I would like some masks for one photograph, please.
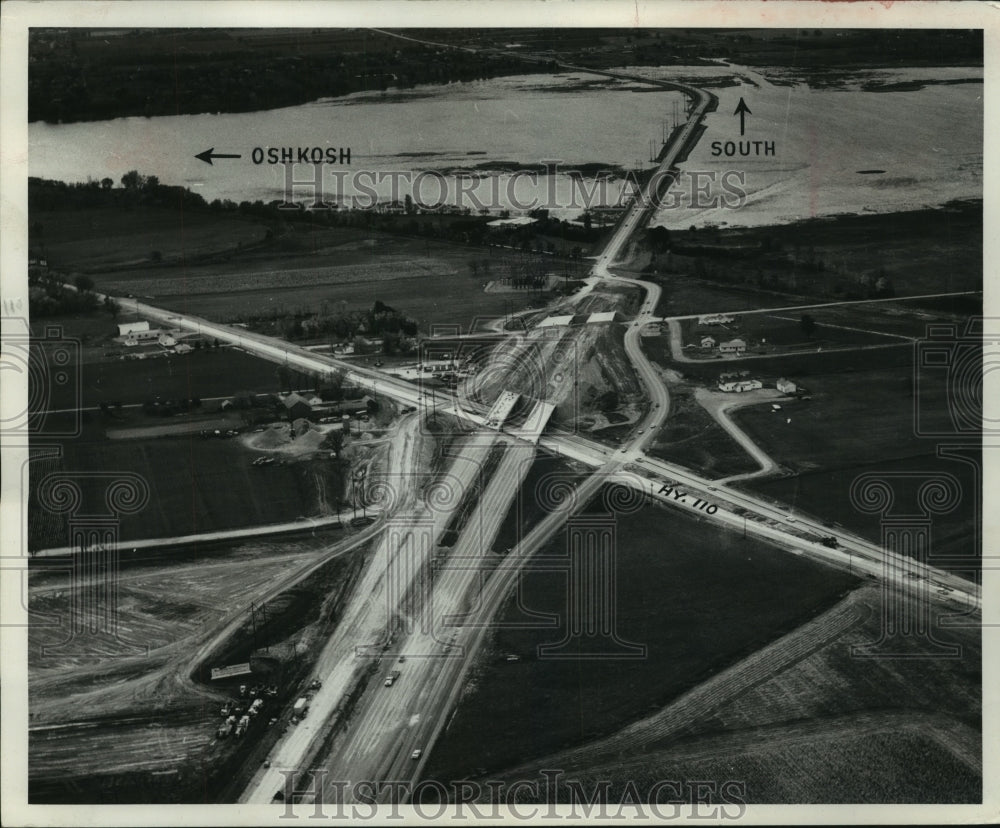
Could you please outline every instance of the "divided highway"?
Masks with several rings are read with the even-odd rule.
[[[434,609],[466,614],[445,643],[419,626],[383,651],[379,662],[354,658],[360,640],[376,642],[392,619],[386,600],[388,567],[401,555],[401,546],[387,533],[382,539],[352,604],[318,661],[316,672],[323,680],[310,715],[278,745],[270,768],[260,770],[243,796],[243,802],[269,802],[284,785],[282,770],[301,769],[316,757],[330,771],[329,779],[415,780],[457,697],[464,676],[491,620],[525,562],[558,532],[569,513],[551,512],[523,539],[519,549],[497,562],[480,593],[481,566],[527,467],[530,442],[486,429],[483,413],[464,409],[457,395],[435,391],[436,407],[477,429],[463,450],[470,461],[465,468],[451,467],[467,487],[474,483],[468,471],[498,444],[506,451],[462,528],[451,552],[456,558],[479,562],[478,567],[444,569],[435,573],[433,588]],[[591,279],[632,285],[646,292],[638,314],[625,330],[625,350],[648,391],[651,407],[630,443],[617,451],[583,437],[550,432],[541,436],[539,447],[595,469],[577,489],[580,504],[610,481],[638,489],[655,502],[696,512],[699,516],[826,562],[892,581],[895,587],[928,592],[928,580],[949,591],[929,596],[970,613],[979,607],[979,588],[965,580],[896,555],[862,539],[758,498],[723,486],[691,470],[647,456],[642,447],[668,416],[670,401],[665,384],[640,347],[641,326],[653,320],[661,290],[655,284],[615,276],[609,269],[656,206],[661,182],[699,136],[702,118],[715,101],[709,93],[689,86],[642,80],[683,91],[692,99],[687,123],[674,133],[657,169],[627,210],[593,267]],[[122,306],[146,318],[232,344],[262,358],[314,372],[343,371],[347,381],[408,406],[429,406],[429,394],[411,383],[245,330],[123,299]],[[366,671],[370,688],[363,693],[343,733],[334,737],[332,753],[327,741],[343,703]],[[408,659],[396,686],[384,687],[384,679],[407,653],[437,653],[454,648],[462,657]],[[448,513],[428,514],[433,542],[419,561],[429,567],[427,555],[446,526]],[[405,444],[396,460],[401,469],[413,468],[412,445]],[[405,793],[390,789],[378,798],[405,799]],[[821,540],[835,537],[839,548],[828,548]],[[559,64],[574,71],[594,73],[590,68]],[[412,497],[406,511],[396,515],[417,514]]]

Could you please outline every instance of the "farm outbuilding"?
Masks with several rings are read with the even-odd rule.
[[[118,323],[119,336],[129,336],[150,331],[149,321],[132,321],[134,322]]]
[[[298,394],[293,392],[281,398],[281,401],[285,408],[290,421],[296,420],[308,417],[312,412],[312,407],[305,398]]]

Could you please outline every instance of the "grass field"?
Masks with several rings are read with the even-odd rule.
[[[723,429],[694,397],[691,386],[684,383],[678,383],[670,386],[670,413],[648,450],[650,455],[697,470],[701,474],[712,477],[720,477],[754,471],[758,466],[742,447]]]
[[[869,329],[842,323],[840,315],[819,309],[814,311],[775,311],[737,316],[733,323],[726,325],[699,325],[696,319],[682,320],[682,344],[700,345],[701,337],[709,335],[719,343],[740,336],[747,344],[749,353],[793,353],[840,347],[891,343],[900,341],[897,336],[886,334],[876,329]],[[808,335],[804,333],[800,321],[805,312],[816,322],[815,330]],[[704,355],[693,350],[691,358],[700,358]],[[704,356],[710,359],[716,358],[713,352]]]
[[[643,347],[650,359],[662,365],[669,365],[690,380],[715,385],[721,372],[747,370],[756,377],[763,378],[787,377],[808,386],[812,377],[832,373],[850,373],[875,368],[891,368],[905,374],[912,372],[914,350],[912,344],[904,342],[883,348],[800,353],[762,357],[751,359],[711,360],[686,363],[673,363],[669,335],[656,336],[643,339]]]
[[[612,732],[821,611],[857,583],[855,579],[671,511],[645,506],[639,514],[620,515],[616,523],[617,633],[624,641],[647,645],[645,658],[626,660],[593,659],[593,641],[570,647],[568,660],[540,657],[537,646],[560,641],[567,623],[565,573],[533,570],[524,576],[520,597],[526,609],[557,614],[562,622],[555,629],[503,629],[501,625],[526,619],[515,595],[497,618],[501,627],[471,673],[457,712],[431,757],[427,775],[439,779],[462,778],[477,768],[492,771]],[[542,552],[549,564],[565,561],[565,535],[561,535]],[[518,662],[506,662],[507,654],[520,656]],[[587,512],[600,510],[601,497]]]
[[[934,549],[941,555],[977,557],[980,551],[975,548],[976,525],[983,519],[974,492],[979,490],[978,472],[967,463],[936,456],[940,440],[917,433],[915,414],[919,409],[921,427],[939,431],[949,428],[948,397],[943,377],[923,376],[917,389],[910,373],[887,369],[815,376],[807,379],[811,400],[788,400],[777,415],[767,406],[752,406],[734,412],[734,419],[758,444],[789,472],[788,476],[746,482],[745,487],[827,520],[837,522],[873,540],[880,539],[880,516],[861,512],[851,504],[850,487],[855,478],[864,473],[881,473],[894,480],[898,509],[916,509],[915,488],[929,475],[944,473],[954,475],[963,496],[952,512],[934,516]]]

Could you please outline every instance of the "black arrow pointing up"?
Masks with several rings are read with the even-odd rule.
[[[752,114],[742,97],[741,97],[736,109],[733,114],[740,114],[741,136],[744,135],[745,129],[745,114]]]
[[[238,154],[230,154],[214,153],[214,147],[193,156],[199,159],[210,165],[213,165],[213,158],[241,158],[242,156]]]

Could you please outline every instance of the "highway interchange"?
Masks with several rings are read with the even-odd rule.
[[[132,299],[119,299],[124,308],[150,320],[234,345],[251,354],[309,372],[342,371],[344,380],[418,411],[403,415],[390,451],[392,473],[413,474],[420,421],[432,407],[465,423],[472,431],[447,467],[459,488],[475,485],[475,475],[492,451],[501,455],[449,554],[449,561],[478,563],[437,567],[433,553],[456,504],[436,510],[409,490],[384,518],[378,547],[345,614],[317,661],[315,673],[324,682],[312,700],[310,716],[289,730],[272,752],[269,767],[259,769],[240,801],[265,804],[286,788],[286,772],[321,767],[326,774],[325,798],[334,799],[345,794],[330,788],[342,780],[416,780],[457,699],[464,678],[497,610],[529,558],[556,535],[573,509],[551,511],[506,557],[489,556],[490,546],[537,451],[531,441],[485,427],[484,412],[470,408],[460,394],[422,389],[419,385],[242,329],[154,307]],[[604,250],[597,257],[583,293],[602,283],[625,284],[645,292],[636,317],[626,325],[625,351],[647,391],[650,407],[629,442],[617,450],[583,437],[551,430],[541,436],[537,448],[575,461],[593,470],[578,487],[575,503],[580,507],[606,483],[619,483],[669,507],[692,510],[702,518],[770,542],[782,548],[875,578],[941,603],[955,613],[976,613],[981,602],[978,588],[966,580],[897,555],[846,532],[646,454],[644,448],[671,412],[668,390],[639,344],[642,327],[655,319],[661,289],[653,283],[620,277],[610,271],[634,233],[645,225],[658,196],[654,175],[625,213]],[[679,157],[698,137],[702,119],[714,99],[702,90],[673,84],[692,99],[688,121],[671,138],[656,172],[667,176]],[[436,616],[449,615],[458,620],[445,630],[421,626],[411,606],[413,588],[427,590]],[[372,792],[379,801],[405,801],[406,788],[388,786]],[[345,701],[361,685],[365,686],[347,721],[339,721]],[[402,673],[395,686],[384,688],[385,677],[396,668]],[[387,596],[394,588],[407,606],[394,608]],[[358,645],[371,643],[374,649],[359,656]],[[407,574],[402,583],[392,582],[405,567]],[[414,524],[400,529],[400,518]],[[386,630],[403,630],[387,639]],[[834,537],[836,548],[822,541]]]

